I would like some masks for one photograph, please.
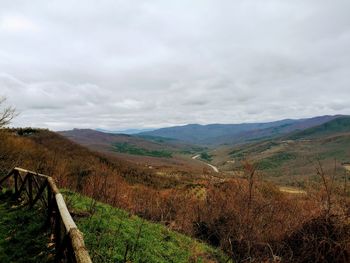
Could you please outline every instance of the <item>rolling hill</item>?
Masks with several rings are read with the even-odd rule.
[[[115,150],[113,145],[123,144],[127,144],[132,145],[141,149],[146,149],[150,151],[155,150],[153,151],[160,150],[174,151],[179,150],[174,145],[161,143],[162,142],[155,142],[138,137],[126,134],[115,134],[102,132],[90,129],[72,129],[74,130],[63,131],[58,133],[71,140],[75,142],[93,149],[103,151],[111,151]]]
[[[293,152],[303,152],[310,153],[310,156],[325,156],[332,146],[320,141],[313,141],[299,145],[295,140],[306,139],[319,136],[322,140],[327,135],[341,134],[349,130],[350,117],[346,116],[336,115],[334,116],[321,116],[312,118],[295,120],[290,119],[267,123],[223,124],[200,125],[196,124],[166,128],[153,131],[145,132],[134,135],[106,133],[89,129],[75,129],[59,133],[65,137],[90,149],[105,153],[136,164],[152,169],[161,174],[188,173],[201,174],[205,168],[205,163],[190,158],[195,155],[202,154],[215,157],[205,161],[215,165],[223,172],[237,167],[231,163],[248,157],[261,161],[260,167],[270,174],[276,174],[281,167],[285,168],[291,165],[299,165],[301,169],[288,169],[296,173],[305,172],[305,168],[310,164],[300,164],[299,159],[305,161],[304,157]],[[256,154],[255,148],[259,149],[271,144],[278,144],[270,152],[280,148],[285,149],[286,141],[293,141],[296,149],[289,153],[277,152],[275,157],[264,154]],[[329,156],[337,156],[339,160],[346,161],[346,157],[330,151]],[[239,149],[239,156],[231,155],[232,147]],[[301,148],[308,144],[311,149]],[[202,146],[194,146],[195,143]],[[308,170],[307,174],[312,173]],[[264,160],[265,157],[270,159]]]
[[[72,130],[59,132],[59,134],[74,142],[89,148],[89,149],[97,151],[140,165],[148,167],[152,169],[161,170],[157,172],[169,171],[182,173],[185,172],[201,173],[206,166],[206,165],[198,161],[191,159],[194,154],[203,150],[203,148],[174,140],[161,137],[146,135],[138,136],[123,134],[111,134],[89,129],[74,129]]]
[[[313,184],[314,188],[301,184],[298,177],[311,175],[315,172],[311,160],[317,158],[326,162],[324,166],[326,172],[333,168],[335,158],[346,161],[350,153],[350,132],[347,132],[347,120],[331,120],[314,128],[303,130],[310,136],[306,139],[302,136],[294,140],[290,138],[295,132],[278,137],[242,145],[220,147],[212,150],[207,157],[214,158],[211,162],[220,164],[220,170],[227,168],[229,180],[223,177],[217,178],[213,176],[193,177],[160,175],[147,168],[132,165],[120,159],[91,151],[56,133],[45,130],[25,129],[10,129],[0,132],[0,166],[5,168],[2,173],[15,166],[21,166],[43,173],[53,175],[59,186],[70,190],[66,192],[67,203],[72,210],[79,228],[85,233],[86,243],[92,255],[103,262],[107,258],[116,261],[139,261],[143,259],[148,262],[223,262],[228,262],[228,258],[217,249],[171,231],[175,230],[202,240],[213,246],[219,247],[236,262],[246,259],[250,251],[245,244],[253,244],[254,256],[260,262],[271,257],[270,251],[282,251],[277,254],[282,259],[291,258],[291,262],[312,262],[316,260],[294,260],[291,256],[298,258],[306,253],[312,253],[315,246],[315,237],[313,229],[334,229],[333,226],[339,225],[332,259],[341,253],[348,255],[348,240],[349,232],[348,223],[342,213],[336,218],[324,213],[325,201],[322,184]],[[263,176],[263,180],[257,179],[254,185],[245,176],[252,166],[243,170],[240,161],[248,157],[258,164],[259,171]],[[287,185],[306,186],[303,194],[282,193],[275,184],[265,181],[266,177]],[[335,200],[342,205],[333,210],[346,212],[349,205],[347,192],[341,191]],[[319,245],[323,249],[323,239],[328,237],[328,231],[315,236]],[[102,134],[98,134],[100,143],[108,145],[112,142]],[[326,219],[335,218],[329,225],[325,225],[322,216]],[[231,178],[230,171],[238,172],[239,178]],[[88,131],[83,131],[84,138],[95,135]],[[253,199],[252,206],[246,205],[250,194]],[[270,249],[260,245],[269,240]],[[148,221],[161,223],[169,228],[152,224]],[[119,141],[119,143],[132,143],[133,138],[127,137],[130,141]],[[174,157],[169,158],[148,157],[173,161]],[[157,138],[152,137],[153,141],[147,143],[156,144]],[[345,171],[341,170],[337,174],[344,175]],[[80,196],[71,191],[80,192]],[[317,178],[311,182],[317,182]]]
[[[350,117],[348,116],[343,116],[338,118],[337,118],[330,121],[302,131],[297,132],[293,134],[288,138],[292,139],[298,139],[317,138],[334,134],[345,133],[350,132]]]
[[[350,161],[350,117],[342,116],[317,126],[302,131],[294,132],[275,138],[233,147],[222,147],[211,152],[213,159],[213,163],[218,166],[221,170],[226,171],[239,170],[241,165],[241,161],[248,159],[253,161],[258,164],[258,169],[262,171],[265,177],[284,184],[287,183],[292,184],[296,181],[315,176],[315,166],[318,160],[324,165],[326,171],[333,174],[335,160],[337,161],[336,170],[345,172],[340,163],[346,163]]]
[[[106,204],[98,202],[93,213],[90,217],[82,217],[76,218],[79,228],[84,232],[86,244],[94,262],[208,262],[232,262],[219,248],[215,248],[184,235],[178,233],[169,229],[162,225],[150,222],[129,213],[124,210],[116,208]],[[94,201],[89,198],[70,191],[64,191],[64,195],[73,205],[72,209],[81,213],[89,213],[91,204]]]
[[[84,232],[84,239],[94,262],[142,262],[229,262],[226,255],[218,248],[214,248],[202,242],[174,231],[160,224],[154,222],[162,223],[159,216],[154,214],[156,206],[162,205],[162,212],[168,205],[167,198],[173,197],[172,192],[181,191],[173,189],[179,186],[183,189],[181,193],[185,196],[192,192],[186,189],[192,187],[192,182],[187,178],[181,178],[181,182],[168,177],[158,176],[149,169],[145,169],[116,158],[92,151],[56,133],[47,130],[27,128],[23,129],[0,129],[0,178],[6,175],[10,169],[18,165],[45,174],[52,175],[60,188],[69,189],[62,192],[72,215],[80,230]],[[54,243],[50,233],[45,231],[43,225],[47,218],[42,209],[36,211],[21,207],[26,203],[24,198],[17,200],[11,196],[11,203],[5,205],[8,192],[0,190],[0,262],[51,262]],[[154,202],[150,209],[146,207],[146,202],[150,201]]]
[[[98,128],[97,128],[94,130],[106,133],[119,134],[130,134],[128,135],[137,134],[143,132],[153,131],[155,129],[133,129],[117,130],[118,131],[104,129]]]
[[[41,129],[36,129],[27,128],[23,129],[10,129],[0,133],[0,147],[2,150],[0,156],[0,175],[4,175],[11,169],[16,166],[22,167],[39,172],[50,175],[70,176],[72,174],[80,174],[84,175],[97,173],[101,169],[106,169],[110,172],[121,176],[130,183],[142,183],[149,185],[160,186],[161,182],[154,182],[157,177],[154,172],[146,167],[129,162],[124,159],[94,151],[74,142],[55,132]],[[166,181],[166,178],[161,178],[162,183]]]
[[[238,144],[269,138],[277,137],[294,131],[307,129],[327,122],[341,116],[339,114],[334,116],[322,116],[304,119],[297,119],[295,120],[289,119],[272,122],[262,123],[223,124],[211,124],[207,125],[191,124],[183,126],[178,126],[160,129],[152,131],[140,133],[138,135],[143,136],[147,135],[150,136],[154,136],[170,138],[185,142],[194,144],[216,146],[226,144],[231,145]]]

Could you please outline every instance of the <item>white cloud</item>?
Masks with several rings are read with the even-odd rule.
[[[0,25],[0,30],[2,30],[6,31],[10,33],[19,33],[32,32],[36,32],[40,29],[38,25],[36,24],[31,20],[23,16],[17,15],[6,15],[2,17],[1,16]]]
[[[97,1],[44,1],[26,2],[14,0],[4,0],[0,5],[0,95],[6,95],[11,103],[22,113],[13,125],[26,126],[30,125],[61,129],[80,127],[101,127],[113,129],[133,127],[157,127],[176,124],[197,123],[260,121],[338,113],[350,114],[350,109],[343,100],[350,95],[349,83],[350,65],[350,2],[346,0],[323,1],[309,0],[279,0],[216,1],[212,0],[191,1]]]

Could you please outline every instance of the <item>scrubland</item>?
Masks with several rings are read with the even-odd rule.
[[[14,166],[23,167],[53,176],[61,188],[65,188],[126,211],[143,219],[163,224],[168,228],[201,240],[222,250],[233,262],[350,262],[350,196],[344,171],[322,166],[322,162],[315,163],[315,180],[305,181],[302,187],[306,194],[296,194],[283,192],[273,183],[265,181],[263,172],[257,170],[254,162],[242,162],[241,177],[222,180],[212,180],[209,176],[195,177],[185,175],[181,178],[158,176],[147,170],[107,156],[90,151],[54,133],[44,130],[28,130],[23,132],[13,131],[1,131],[0,150],[1,148],[0,165],[2,174]],[[96,203],[91,202],[91,214]]]

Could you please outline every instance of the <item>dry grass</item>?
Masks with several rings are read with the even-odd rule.
[[[314,171],[319,179],[319,183],[310,183],[305,194],[293,194],[282,192],[276,185],[263,181],[255,166],[245,162],[242,178],[221,181],[191,179],[187,185],[163,176],[154,177],[146,171],[135,168],[131,169],[126,164],[115,162],[98,154],[89,151],[49,132],[43,134],[30,137],[23,137],[0,133],[1,163],[2,167],[21,166],[51,175],[55,175],[60,186],[80,192],[95,199],[126,210],[149,220],[159,222],[175,230],[201,239],[212,245],[220,247],[237,262],[271,262],[281,260],[285,262],[329,262],[330,257],[338,262],[349,262],[350,243],[349,239],[350,197],[345,185],[340,185],[335,178],[340,175],[337,170],[330,174],[319,162]],[[91,211],[95,208],[92,202]]]
[[[304,190],[302,190],[297,188],[289,187],[288,187],[283,186],[279,187],[279,190],[282,192],[292,194],[300,194],[305,195],[308,193]]]

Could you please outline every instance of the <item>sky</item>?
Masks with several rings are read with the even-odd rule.
[[[62,130],[74,128],[98,128],[116,130],[131,128],[154,128],[195,123],[199,124],[257,122],[335,114],[350,114],[350,0],[212,0],[173,1],[99,0],[49,0],[20,1],[16,0],[0,0],[0,96],[6,96],[8,105],[14,106],[19,114],[13,122],[12,126],[28,126]]]

